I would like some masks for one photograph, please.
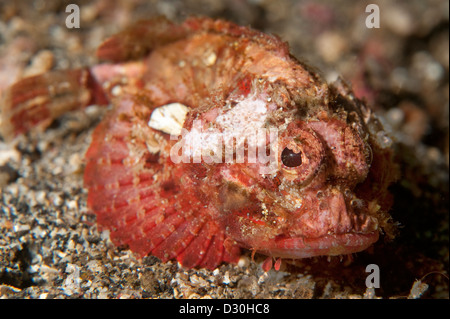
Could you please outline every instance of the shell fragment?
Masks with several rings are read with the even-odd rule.
[[[172,103],[156,108],[152,113],[150,119],[148,123],[149,127],[163,132],[168,134],[175,135],[180,135],[186,116],[189,111],[188,107],[180,103]]]

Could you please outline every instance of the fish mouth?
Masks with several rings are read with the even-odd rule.
[[[318,256],[334,256],[350,254],[365,250],[378,240],[379,236],[378,221],[368,204],[363,199],[357,199],[354,195],[352,200],[347,200],[342,192],[332,189],[324,192],[322,200],[314,201],[297,211],[293,216],[293,226],[285,233],[273,238],[268,248],[263,247],[267,254],[276,257],[296,259]]]
[[[291,238],[279,238],[275,239],[271,248],[258,251],[274,257],[278,257],[290,259],[298,259],[324,255],[333,256],[349,254],[359,252],[365,250],[378,240],[379,236],[379,231],[375,231],[362,234],[358,233],[328,234],[320,237],[314,238],[297,237]]]

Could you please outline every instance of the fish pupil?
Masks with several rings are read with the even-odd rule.
[[[297,167],[301,165],[302,163],[302,157],[301,150],[297,153],[286,147],[282,152],[281,157],[281,159],[284,165],[288,167]]]

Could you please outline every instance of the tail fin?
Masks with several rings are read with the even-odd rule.
[[[22,79],[5,91],[0,102],[0,132],[4,138],[8,140],[20,134],[26,133],[33,129],[44,129],[56,118],[68,111],[82,108],[92,104],[107,104],[107,99],[101,87],[97,82],[88,69],[75,69],[73,70],[55,71]]]

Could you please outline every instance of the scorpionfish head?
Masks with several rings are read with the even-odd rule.
[[[292,119],[289,124],[279,125],[275,139],[267,138],[267,147],[263,155],[269,155],[265,164],[236,164],[222,166],[221,175],[226,181],[219,190],[218,199],[220,207],[219,219],[223,224],[229,236],[243,246],[270,256],[295,259],[323,255],[341,255],[362,251],[378,240],[380,229],[378,218],[380,207],[377,197],[371,187],[367,187],[373,157],[372,150],[367,138],[368,134],[349,125],[346,120],[335,116],[318,117],[313,120]],[[275,141],[274,146],[268,147],[269,143]]]

